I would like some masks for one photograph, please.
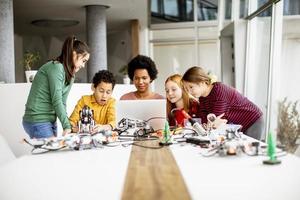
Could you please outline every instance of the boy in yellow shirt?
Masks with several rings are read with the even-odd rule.
[[[112,130],[116,125],[115,105],[116,101],[115,99],[111,97],[115,84],[115,80],[113,74],[107,70],[101,70],[94,75],[92,84],[91,88],[94,93],[91,95],[86,95],[81,97],[71,115],[69,119],[71,123],[72,127],[72,132],[78,132],[78,123],[80,114],[79,113],[85,105],[92,109],[94,113],[95,126],[92,132],[96,133],[101,130]]]

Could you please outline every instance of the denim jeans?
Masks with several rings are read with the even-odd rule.
[[[31,138],[35,138],[37,139],[42,138],[47,138],[52,137],[57,135],[57,125],[55,121],[54,123],[48,122],[41,122],[35,123],[23,121],[23,123],[22,121],[23,127],[26,132],[30,137]]]

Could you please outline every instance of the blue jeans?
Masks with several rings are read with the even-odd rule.
[[[52,137],[57,135],[57,125],[55,121],[54,123],[48,122],[41,122],[35,123],[23,121],[23,123],[22,121],[23,127],[26,132],[30,137],[31,138],[35,138],[37,139],[42,138],[47,138]]]

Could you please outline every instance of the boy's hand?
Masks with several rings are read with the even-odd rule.
[[[99,132],[102,130],[103,130],[102,125],[95,125],[92,130],[92,134]]]
[[[99,125],[95,125],[92,131],[92,133],[96,133],[101,131],[103,130],[107,131],[105,130],[111,130],[111,126],[109,125],[103,125],[97,124]]]
[[[73,126],[72,129],[73,134],[74,133],[78,133],[79,129],[79,127],[77,126]]]

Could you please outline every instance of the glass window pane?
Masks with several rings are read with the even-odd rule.
[[[272,12],[272,8],[271,7],[269,8],[257,16],[261,17],[270,16],[271,16]],[[268,2],[270,0],[257,0],[258,6],[259,9],[261,7]]]
[[[175,16],[174,17],[178,16],[178,4],[176,0],[164,0],[164,14],[171,16]]]
[[[158,0],[151,0],[151,12],[158,13],[159,12],[158,5]]]
[[[193,0],[184,0],[180,1],[174,0],[151,0],[151,24],[166,23],[179,22],[194,21],[193,6]]]
[[[198,12],[197,10],[198,21],[212,20],[216,20],[217,19],[218,11],[218,3],[217,1],[209,0],[211,1],[203,0],[197,0],[197,2]]]
[[[284,0],[284,15],[300,15],[300,1],[298,0]]]
[[[249,4],[248,0],[240,0],[240,16],[238,17],[243,18],[245,18],[248,14],[248,2]]]
[[[232,11],[232,0],[227,0],[225,4],[225,19],[231,20],[229,19],[231,19]]]

